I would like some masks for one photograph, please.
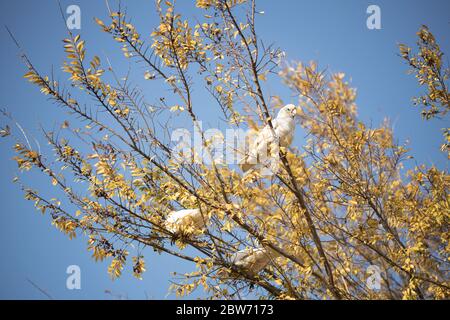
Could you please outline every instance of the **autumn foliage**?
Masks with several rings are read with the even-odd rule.
[[[281,63],[281,50],[263,44],[255,29],[255,1],[197,0],[198,14],[204,19],[197,23],[184,18],[173,3],[156,1],[160,23],[150,36],[140,34],[123,11],[110,11],[110,21],[95,20],[100,28],[117,42],[125,57],[145,65],[144,79],[161,83],[168,91],[169,99],[150,105],[129,78],[120,78],[109,63],[90,53],[81,37],[70,32],[63,45],[67,57],[62,69],[68,76],[69,87],[40,73],[26,56],[27,79],[38,87],[53,102],[83,122],[83,127],[72,126],[70,120],[62,123],[59,132],[43,132],[55,155],[42,154],[28,143],[18,141],[15,145],[17,163],[23,171],[38,170],[66,195],[63,199],[48,199],[37,190],[24,186],[26,199],[33,201],[37,209],[49,214],[54,225],[70,237],[85,236],[94,259],[111,261],[108,271],[113,278],[120,276],[127,262],[131,263],[134,276],[144,277],[146,247],[191,262],[197,271],[174,275],[174,285],[170,288],[182,297],[201,287],[209,298],[241,298],[247,296],[265,299],[445,299],[450,297],[449,258],[450,179],[447,172],[438,168],[412,164],[412,156],[405,146],[397,144],[388,122],[374,128],[358,120],[355,93],[342,73],[334,74],[320,70],[315,63]],[[170,123],[171,116],[184,117],[194,128],[206,106],[194,104],[193,85],[210,93],[221,113],[224,127],[260,129],[271,122],[278,109],[284,105],[280,98],[269,99],[263,83],[280,77],[298,98],[297,124],[308,141],[303,145],[295,144],[279,150],[280,170],[269,178],[254,170],[243,174],[237,165],[174,160],[173,142],[168,141],[166,134],[175,128]],[[424,116],[445,115],[449,105],[449,97],[439,49],[430,31],[425,28],[420,31],[419,59],[404,45],[400,52],[416,73],[420,84],[429,89],[417,102],[424,105]],[[205,230],[188,226],[178,233],[166,229],[165,220],[171,211],[197,208],[209,219]],[[270,262],[260,273],[250,272],[229,259],[238,251],[262,246],[274,254]],[[373,265],[379,272],[380,288],[371,288],[368,278],[373,276]],[[89,105],[78,100],[80,93],[89,96]],[[208,150],[211,141],[202,134],[202,145]]]

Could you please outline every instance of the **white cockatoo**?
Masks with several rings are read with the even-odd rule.
[[[165,224],[166,229],[172,233],[176,233],[187,228],[192,227],[197,229],[201,229],[205,228],[208,221],[208,215],[201,213],[200,209],[184,209],[186,210],[173,211],[169,213],[166,219]]]
[[[249,150],[240,163],[241,169],[246,172],[259,164],[266,165],[267,160],[270,156],[268,150],[274,147],[273,144],[278,142],[278,147],[282,147],[286,148],[289,147],[293,140],[295,129],[295,117],[297,113],[296,105],[288,104],[279,110],[277,117],[272,121],[273,131],[268,124],[249,141]]]
[[[248,248],[241,250],[237,252],[231,256],[231,262],[235,265],[244,269],[248,272],[253,275],[257,274],[262,270],[274,259],[278,258],[279,254],[273,250],[269,248],[258,247],[260,248]]]

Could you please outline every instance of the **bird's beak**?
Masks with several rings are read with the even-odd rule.
[[[297,113],[297,111],[295,107],[293,110],[292,108],[291,115],[293,117],[295,117]]]

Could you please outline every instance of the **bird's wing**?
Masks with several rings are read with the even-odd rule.
[[[166,219],[166,223],[173,224],[181,224],[190,220],[191,220],[196,224],[197,219],[198,221],[198,216],[202,217],[201,216],[199,209],[183,209],[185,210],[173,211],[168,215]]]
[[[242,254],[241,259],[234,263],[244,268],[253,273],[257,273],[264,269],[270,261],[270,257],[267,254],[266,250],[262,248],[254,249],[243,250],[247,252]]]
[[[293,119],[291,118],[277,118],[274,122],[274,130],[276,135],[279,140],[279,142],[280,146],[285,147],[289,147],[292,142],[295,129],[295,123]]]
[[[261,157],[265,154],[264,150],[267,149],[267,142],[270,132],[268,127],[264,127],[261,131],[252,133],[248,137],[248,151],[246,155],[240,163],[241,169],[245,172],[251,169],[260,162]]]
[[[273,139],[273,134],[271,128],[267,125],[261,132],[255,144],[255,148],[254,152],[255,152],[257,156],[258,162],[262,162],[263,161],[267,158],[268,146],[272,143]]]
[[[166,222],[172,224],[177,222],[183,216],[183,212],[181,211],[172,211],[167,215]]]
[[[231,262],[237,265],[242,265],[243,262],[252,254],[252,250],[248,249],[243,249],[245,250],[241,250],[235,253],[231,256]]]
[[[253,270],[257,273],[266,267],[270,262],[272,258],[275,258],[264,248],[260,248],[254,253],[255,259],[254,257],[254,262],[252,266]]]
[[[194,209],[191,217],[196,227],[201,228],[203,228],[208,221],[209,219],[208,215],[205,213],[201,214],[203,213],[198,209]]]

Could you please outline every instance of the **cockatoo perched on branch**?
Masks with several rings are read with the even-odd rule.
[[[268,248],[247,248],[243,250],[237,252],[231,256],[231,262],[237,266],[243,268],[248,272],[253,275],[257,274],[262,270],[274,259],[278,258],[280,255],[272,249]]]
[[[175,233],[188,229],[190,227],[197,229],[201,229],[205,228],[208,221],[209,220],[208,215],[204,214],[203,215],[199,209],[184,209],[186,210],[173,211],[169,213],[165,222],[165,226],[168,231]]]
[[[277,117],[272,121],[273,131],[268,124],[259,132],[256,135],[249,143],[249,149],[247,154],[243,158],[240,164],[241,169],[246,172],[259,164],[265,165],[271,153],[267,150],[274,149],[274,143],[278,143],[278,147],[288,148],[292,142],[294,136],[295,126],[296,106],[292,104],[288,104],[279,110]]]

